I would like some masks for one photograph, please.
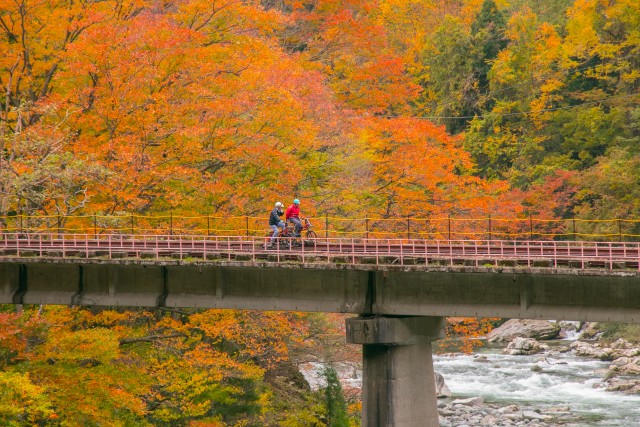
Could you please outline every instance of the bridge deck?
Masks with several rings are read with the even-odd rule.
[[[96,258],[138,258],[143,259],[184,258],[264,261],[279,263],[295,261],[303,262],[320,261],[359,264],[390,265],[449,265],[545,267],[585,269],[604,268],[609,270],[620,269],[631,269],[640,271],[640,242],[515,241],[493,240],[430,241],[419,239],[371,239],[323,238],[309,239],[302,241],[284,240],[273,249],[265,249],[265,237],[232,236],[228,237],[204,236],[116,235],[64,234],[0,234],[0,255],[64,258],[71,257]]]

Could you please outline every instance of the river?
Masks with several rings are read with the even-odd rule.
[[[443,376],[452,394],[450,398],[439,400],[449,403],[456,399],[471,397],[482,397],[487,405],[503,407],[516,404],[520,408],[536,409],[546,412],[568,407],[570,415],[562,416],[562,425],[574,427],[603,426],[640,427],[640,395],[629,395],[619,392],[608,392],[601,386],[609,363],[577,356],[570,352],[557,351],[572,343],[567,340],[544,341],[551,348],[548,352],[535,355],[506,355],[502,353],[503,346],[488,344],[470,355],[460,354],[434,355],[434,369]],[[337,368],[344,388],[360,389],[362,370],[352,364],[338,364]],[[324,363],[308,363],[300,369],[313,390],[325,386],[321,373]]]
[[[478,396],[483,397],[486,403],[493,403],[502,406],[513,404],[541,409],[555,408],[565,406],[570,407],[572,426],[640,426],[640,396],[606,391],[598,386],[604,378],[609,363],[576,356],[569,352],[565,353],[554,351],[544,354],[524,356],[515,356],[502,354],[502,347],[484,347],[472,355],[434,356],[434,366],[436,371],[442,374],[452,394],[452,399]],[[569,345],[567,341],[547,342],[553,347]]]

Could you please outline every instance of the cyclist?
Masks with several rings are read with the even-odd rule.
[[[284,214],[283,209],[283,204],[280,202],[276,202],[273,210],[271,211],[269,219],[269,225],[273,232],[270,240],[266,247],[269,248],[273,247],[275,240],[279,233],[280,228],[284,229],[286,225],[284,221],[280,217]]]
[[[293,204],[287,208],[285,216],[286,221],[294,224],[295,228],[295,236],[300,238],[300,231],[302,230],[303,226],[300,219],[300,202],[298,199],[294,199]]]

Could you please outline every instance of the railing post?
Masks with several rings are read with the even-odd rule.
[[[621,223],[620,219],[617,220],[618,226],[618,231],[619,237],[619,241],[622,242],[622,236],[621,227]]]
[[[207,256],[207,238],[204,238],[203,241],[203,260],[205,260],[206,262]],[[254,254],[254,262],[255,260],[255,241],[253,250]],[[207,218],[208,220],[208,215]]]
[[[369,237],[369,218],[367,217],[365,217],[365,238],[368,239]]]
[[[329,214],[325,213],[325,238],[328,239],[328,224],[329,226],[328,219],[328,215]]]

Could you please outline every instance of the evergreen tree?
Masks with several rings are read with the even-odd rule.
[[[325,390],[325,400],[327,411],[327,427],[349,427],[349,424],[347,414],[347,407],[340,382],[339,381],[335,368],[331,366],[327,366],[323,373],[327,382],[327,386]]]
[[[478,82],[478,88],[481,93],[485,93],[488,89],[489,85],[488,73],[491,68],[491,61],[497,57],[499,52],[507,46],[507,40],[504,35],[506,27],[506,21],[504,15],[497,7],[493,0],[485,0],[480,11],[472,25],[471,29],[471,33],[474,43],[480,48],[478,52],[479,54],[474,61],[473,66]]]
[[[439,122],[445,125],[448,132],[455,134],[465,130],[470,120],[456,117],[473,117],[477,112],[478,96],[476,74],[473,65],[475,57],[479,55],[465,26],[460,20],[453,17],[447,17],[443,23],[434,33],[432,43],[426,46],[422,52],[422,56],[425,68],[429,70],[429,77],[420,82],[424,89],[422,103],[426,108],[429,114],[446,117]]]

